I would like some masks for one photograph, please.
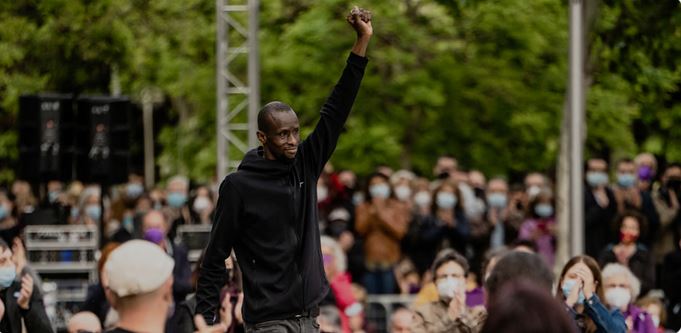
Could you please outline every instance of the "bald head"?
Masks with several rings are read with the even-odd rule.
[[[84,332],[82,331],[89,332],[99,333],[102,331],[101,324],[98,318],[94,313],[90,312],[80,312],[71,317],[68,323],[68,332],[71,333]]]
[[[144,215],[143,220],[142,226],[144,231],[148,230],[153,228],[162,230],[163,232],[167,231],[166,219],[162,212],[156,210],[152,210]]]
[[[257,120],[258,128],[261,132],[269,133],[272,127],[271,124],[273,120],[273,114],[280,112],[293,112],[292,108],[288,105],[282,102],[278,101],[274,101],[268,103],[259,111]]]

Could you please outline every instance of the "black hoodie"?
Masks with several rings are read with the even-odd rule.
[[[321,109],[321,117],[314,131],[300,145],[295,159],[288,161],[268,160],[263,157],[262,147],[249,151],[236,172],[227,176],[220,185],[218,201],[210,239],[206,249],[197,286],[197,314],[202,314],[208,323],[213,322],[219,301],[220,288],[224,285],[226,276],[224,261],[233,248],[243,275],[244,298],[243,312],[245,321],[250,324],[266,321],[292,318],[296,315],[316,308],[328,291],[329,285],[325,277],[320,247],[316,191],[317,180],[336,146],[339,136],[353,104],[361,83],[367,59],[351,53],[341,77],[331,94]]]

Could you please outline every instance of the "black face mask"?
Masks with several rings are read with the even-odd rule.
[[[330,236],[334,238],[338,238],[343,232],[347,230],[347,223],[343,221],[333,221],[328,224],[327,228],[327,232]]]
[[[448,172],[444,171],[446,172],[441,172],[438,176],[437,175],[438,179],[443,180],[448,179],[450,176],[449,172]]]
[[[681,189],[681,178],[671,178],[667,180],[666,184],[667,188],[671,189],[672,190],[678,195]]]

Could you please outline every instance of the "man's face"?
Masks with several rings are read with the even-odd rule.
[[[595,172],[606,172],[607,174],[607,164],[604,160],[600,159],[593,159],[588,161],[588,171]]]
[[[508,186],[506,182],[502,180],[498,179],[492,179],[488,184],[487,191],[489,194],[494,193],[507,194],[508,192]]]
[[[617,169],[618,174],[634,174],[636,171],[636,167],[634,163],[628,162],[623,162],[618,164]]]
[[[296,155],[300,138],[299,130],[300,130],[299,122],[296,113],[292,111],[279,111],[271,112],[268,117],[267,133],[263,131],[258,131],[258,138],[266,152],[266,158],[279,159],[294,159]],[[268,152],[271,156],[267,156]]]
[[[443,173],[447,173],[451,175],[457,168],[457,162],[455,159],[448,157],[440,157],[437,162],[436,165],[434,172],[436,176],[441,174]]]
[[[157,229],[161,230],[164,235],[166,234],[166,224],[163,216],[159,213],[150,213],[144,217],[143,222],[143,233],[151,229]]]

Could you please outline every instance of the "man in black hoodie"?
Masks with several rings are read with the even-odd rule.
[[[245,295],[243,313],[247,332],[265,328],[288,332],[319,331],[316,321],[319,303],[330,289],[325,276],[321,255],[316,192],[317,180],[336,146],[340,133],[349,114],[360,85],[367,62],[366,50],[373,31],[369,12],[355,8],[347,18],[358,35],[340,80],[321,109],[321,117],[315,129],[302,143],[299,137],[299,123],[295,112],[286,104],[272,101],[262,108],[258,116],[258,138],[262,146],[247,153],[237,171],[227,176],[221,184],[210,240],[207,246],[197,285],[197,314],[201,314],[209,324],[214,322],[220,291],[226,276],[224,261],[233,248],[243,275],[243,288]]]

